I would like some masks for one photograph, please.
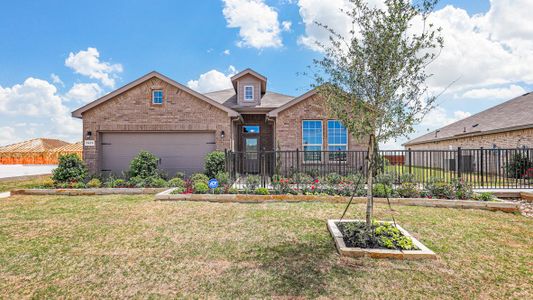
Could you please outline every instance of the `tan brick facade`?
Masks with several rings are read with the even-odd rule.
[[[228,113],[170,84],[155,77],[90,109],[83,113],[83,134],[85,139],[88,131],[92,133],[91,139],[95,139],[95,146],[84,146],[84,159],[92,173],[97,172],[99,167],[99,151],[100,133],[116,131],[149,132],[159,132],[208,131],[215,132],[217,150],[231,149],[233,143],[232,138],[233,137],[231,120]],[[164,93],[164,105],[154,105],[151,101],[151,94],[153,89],[162,89]],[[223,130],[225,134],[224,138],[220,137]]]
[[[494,146],[501,149],[509,149],[525,147],[529,148],[533,148],[533,128],[527,129],[517,130],[491,134],[487,134],[467,137],[453,139],[406,146],[406,148],[410,148],[413,150],[441,150],[456,149],[459,147],[467,149],[468,148],[478,148],[482,147],[487,148],[494,148]]]
[[[326,129],[327,120],[332,119],[328,115],[325,106],[325,102],[318,95],[314,95],[280,112],[279,113],[276,119],[275,130],[276,150],[279,146],[281,150],[293,150],[298,149],[303,150],[302,139],[302,120],[323,120],[323,150],[327,150],[327,127]],[[350,133],[348,136],[348,150],[366,150],[366,142],[357,141]]]

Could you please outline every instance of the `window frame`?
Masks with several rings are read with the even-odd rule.
[[[341,121],[337,119],[328,119],[326,125],[326,134],[327,138],[326,142],[328,154],[328,159],[329,161],[340,162],[347,162],[346,155],[344,155],[344,159],[332,159],[332,155],[336,152],[340,153],[349,151],[349,136],[347,128],[343,125]],[[329,124],[330,120],[332,122],[339,122],[344,128],[346,135],[346,143],[344,144],[330,144],[329,141],[329,130],[330,126]],[[345,147],[345,150],[330,150],[330,146],[341,146]]]
[[[301,141],[303,153],[303,162],[306,163],[321,163],[323,160],[322,155],[324,140],[324,133],[323,120],[313,119],[303,119],[301,122],[301,131],[302,137]],[[316,122],[320,122],[321,135],[320,136],[321,140],[321,144],[304,144],[304,123],[307,121]],[[305,152],[316,152],[317,150],[305,151],[305,146],[310,146],[314,147],[318,146],[320,147],[318,160],[306,160],[306,157]]]
[[[153,89],[151,95],[152,95],[151,104],[154,105],[163,105],[164,101],[164,93],[163,89]],[[158,92],[161,92],[161,102],[155,102],[156,96],[154,95]]]
[[[254,86],[252,85],[244,85],[243,92],[244,90],[243,100],[246,102],[251,102],[255,101],[254,88]],[[246,92],[247,88],[251,88],[251,98],[247,98],[247,96]]]

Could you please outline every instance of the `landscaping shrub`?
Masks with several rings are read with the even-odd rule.
[[[493,193],[489,192],[481,192],[483,193],[475,194],[473,197],[473,199],[480,201],[493,201],[496,199]]]
[[[185,186],[185,182],[182,178],[178,177],[175,177],[173,178],[167,182],[167,186],[170,187],[175,187],[184,188]]]
[[[376,226],[375,231],[376,236],[378,236],[378,242],[379,246],[386,248],[391,249],[412,250],[416,248],[413,243],[411,238],[403,235],[398,228],[389,223],[383,223]]]
[[[254,193],[257,195],[269,195],[269,190],[266,188],[259,187],[254,190]]]
[[[82,189],[86,188],[86,184],[83,182],[74,182],[70,184],[70,187],[76,189]]]
[[[87,177],[88,171],[86,166],[84,162],[80,159],[78,155],[74,154],[68,154],[59,156],[59,163],[57,168],[53,170],[52,174],[52,178],[56,183],[79,182],[83,181]]]
[[[389,197],[393,196],[393,188],[385,184],[381,183],[378,183],[374,185],[373,188],[372,193],[373,191],[373,196],[382,198]]]
[[[228,172],[222,171],[220,172],[218,172],[215,177],[220,185],[226,185],[230,184],[230,176]]]
[[[98,178],[94,178],[92,179],[87,183],[87,187],[92,188],[100,188],[102,184],[100,180]]]
[[[394,173],[380,173],[382,174],[378,174],[375,179],[375,183],[381,184],[385,185],[389,187],[392,187],[395,181],[395,177],[396,177]]]
[[[209,153],[208,153],[205,158],[204,164],[205,168],[205,173],[209,178],[213,178],[220,172],[226,171],[225,170],[225,153],[220,151],[214,151]]]
[[[410,182],[403,182],[396,190],[399,196],[407,198],[416,198],[420,197],[420,191],[416,183]]]
[[[375,248],[378,244],[377,238],[373,233],[373,228],[368,228],[364,222],[352,222],[346,223],[342,222],[337,224],[338,228],[342,232],[344,241],[347,247],[352,247],[371,248]]]
[[[227,191],[228,194],[238,194],[239,191],[235,188],[229,188]]]
[[[286,194],[290,192],[291,190],[290,184],[290,180],[279,175],[274,175],[272,178],[272,184],[274,191],[275,194]]]
[[[305,171],[306,174],[310,176],[314,179],[317,179],[319,177],[319,173],[320,174],[318,169],[314,168],[315,169],[310,169]]]
[[[425,187],[426,190],[429,196],[435,198],[449,199],[453,199],[455,196],[454,186],[444,181],[443,179],[439,178],[430,178],[428,182]]]
[[[246,189],[249,191],[255,191],[256,188],[260,185],[261,181],[261,180],[260,176],[256,175],[250,175],[246,177],[245,181]]]
[[[472,198],[474,193],[471,185],[463,180],[464,179],[452,179],[451,185],[453,186],[454,190],[454,194],[456,199],[462,199],[462,200],[466,199],[470,199]]]
[[[517,178],[517,179],[529,176],[528,175],[528,170],[533,167],[533,161],[527,156],[520,153],[515,153],[511,158],[507,165],[505,166],[508,177],[513,178]]]
[[[313,178],[307,174],[305,173],[301,173],[295,173],[292,177],[292,182],[299,185],[302,184],[310,184],[313,182]]]
[[[134,186],[141,188],[146,188],[150,187],[151,188],[155,188],[166,187],[167,185],[167,181],[158,176],[151,176],[146,178],[134,177],[131,179],[135,178],[134,182],[135,182]],[[134,184],[133,183],[130,178],[130,183]]]
[[[201,182],[206,184],[207,186],[209,179],[209,177],[202,173],[196,173],[191,176],[190,179],[191,180],[193,185],[198,182]]]
[[[196,194],[205,194],[209,192],[209,188],[207,184],[203,182],[197,181],[199,182],[194,183],[193,188],[193,192]]]
[[[117,179],[112,177],[109,177],[104,184],[107,188],[120,188],[127,187],[128,185],[128,184],[125,180],[121,179]]]
[[[173,178],[179,178],[184,180],[185,178],[185,173],[181,172],[177,172]]]
[[[417,182],[416,177],[414,174],[409,173],[405,173],[400,176],[400,182],[403,183],[415,183]]]
[[[142,151],[130,162],[129,177],[139,177],[145,179],[149,177],[159,177],[158,169],[158,158],[153,154],[147,151]]]
[[[328,174],[321,180],[330,185],[334,185],[338,184],[342,181],[342,177],[337,173],[333,172]]]
[[[180,187],[176,187],[171,193],[172,194],[183,194],[185,192],[185,188]]]
[[[43,181],[39,187],[42,188],[53,188],[55,185],[54,181],[51,178],[47,178],[44,180]]]
[[[353,184],[355,184],[359,182],[360,185],[364,185],[365,181],[364,175],[358,172],[354,173],[352,173],[345,175],[347,176],[342,177],[342,181],[345,182]]]

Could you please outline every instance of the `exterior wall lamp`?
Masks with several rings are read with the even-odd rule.
[[[225,133],[223,129],[220,134],[221,139],[224,139],[225,135]]]
[[[92,131],[87,131],[86,135],[86,139],[89,139],[87,140],[91,139],[92,135]]]

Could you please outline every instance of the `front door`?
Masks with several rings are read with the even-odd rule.
[[[244,161],[244,171],[247,173],[259,173],[259,136],[245,136],[243,137]]]

